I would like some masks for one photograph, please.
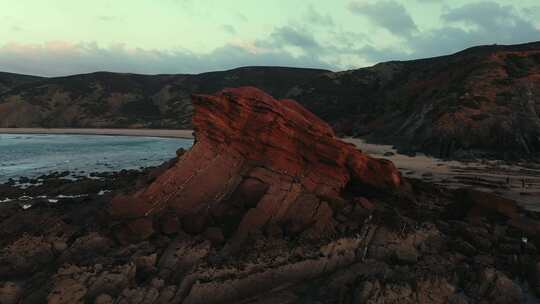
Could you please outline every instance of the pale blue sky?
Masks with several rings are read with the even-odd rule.
[[[519,43],[540,40],[540,3],[536,0],[505,1],[489,0],[354,0],[185,0],[0,0],[0,20],[4,26],[0,28],[0,70],[20,73],[57,76],[101,70],[142,73],[194,73],[231,68],[248,65],[279,65],[322,68],[341,70],[368,66],[381,61],[407,59],[448,54],[474,45],[495,43],[504,44]]]

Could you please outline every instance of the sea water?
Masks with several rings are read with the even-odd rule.
[[[85,175],[95,172],[105,172],[118,171],[124,169],[137,169],[141,167],[156,166],[174,157],[177,149],[181,148],[188,149],[194,142],[189,139],[182,139],[147,137],[88,135],[51,135],[35,134],[30,135],[20,134],[0,134],[0,183],[12,178],[27,177],[31,178],[50,173],[68,171],[73,175]]]

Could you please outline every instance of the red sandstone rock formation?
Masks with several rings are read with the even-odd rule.
[[[331,128],[324,122],[292,100],[276,100],[256,88],[245,87],[224,90],[215,95],[193,95],[194,112],[193,123],[196,133],[196,143],[175,165],[160,176],[148,187],[132,195],[117,197],[111,202],[111,215],[125,219],[121,233],[125,236],[148,237],[161,222],[170,223],[172,218],[179,219],[185,231],[192,233],[203,233],[207,227],[218,227],[237,244],[250,234],[258,232],[315,235],[332,234],[334,229],[334,211],[368,192],[385,191],[399,187],[401,183],[400,174],[391,162],[369,157],[351,145],[336,138]]]

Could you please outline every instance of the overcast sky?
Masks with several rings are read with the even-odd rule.
[[[342,70],[368,66],[382,61],[412,59],[451,53],[479,44],[513,44],[540,40],[540,2],[536,0],[495,1],[453,0],[227,0],[98,0],[86,1],[64,0],[0,0],[0,71],[50,76],[56,76],[105,70],[109,71],[153,74],[158,73],[196,73],[252,65],[272,65],[323,68],[334,70]]]

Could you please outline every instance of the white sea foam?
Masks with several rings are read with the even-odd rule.
[[[111,190],[100,190],[98,194],[98,196],[102,196],[107,193],[111,192]]]

